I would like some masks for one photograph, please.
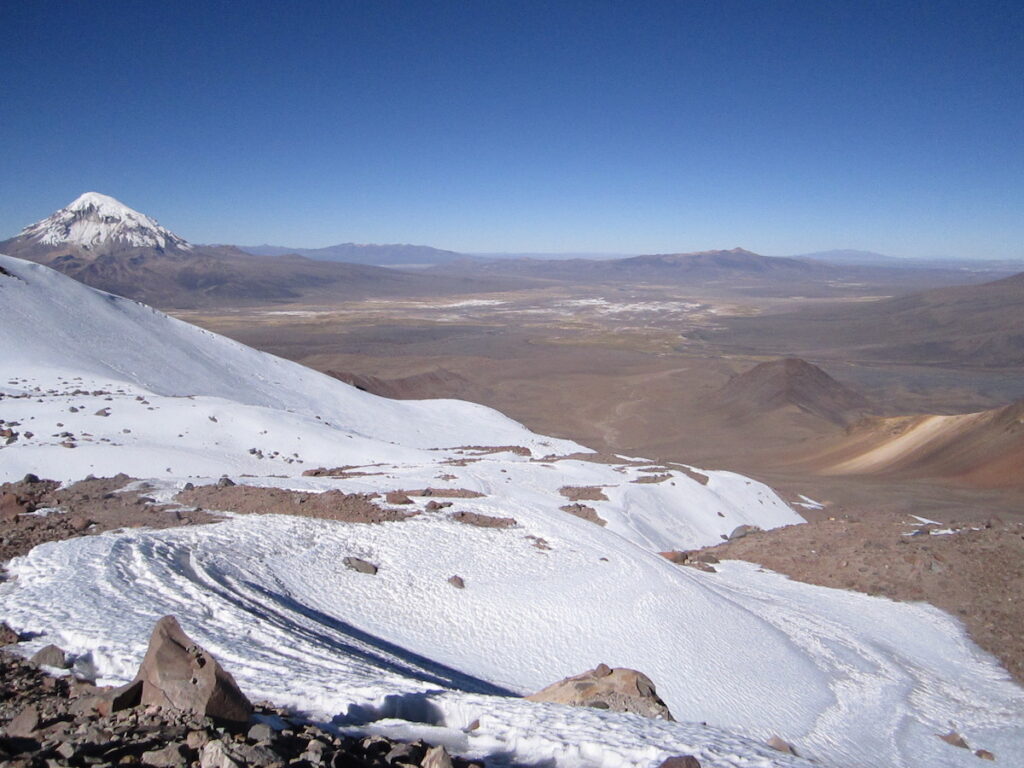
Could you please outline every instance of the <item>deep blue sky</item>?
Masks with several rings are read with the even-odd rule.
[[[195,242],[272,243],[301,247],[344,242],[414,242],[461,250],[664,252],[738,246],[775,255],[831,248],[864,248],[902,256],[1024,257],[1024,2],[1007,2],[624,2],[367,2],[354,3],[22,2],[0,1],[0,237],[8,236],[90,189],[113,195]]]

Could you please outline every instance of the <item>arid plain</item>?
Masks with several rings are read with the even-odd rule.
[[[823,296],[768,296],[705,285],[692,288],[646,284],[575,284],[562,280],[479,294],[175,311],[179,317],[256,347],[324,371],[377,394],[400,398],[456,397],[490,405],[540,432],[575,439],[596,449],[738,471],[762,478],[790,494],[802,493],[826,504],[831,514],[880,509],[946,520],[1020,512],[1022,479],[1008,469],[979,477],[971,453],[956,446],[953,468],[942,457],[910,450],[921,440],[907,437],[893,448],[889,441],[918,426],[919,416],[975,413],[1004,407],[1024,397],[1024,367],[1012,365],[977,366],[907,360],[857,360],[860,338],[849,338],[826,350],[818,339],[806,340],[816,323],[802,321],[803,313],[840,317],[852,308],[869,311],[890,299],[892,285],[835,288]],[[811,367],[774,371],[748,382],[741,374],[786,356],[801,357],[828,374],[818,381]],[[750,328],[771,327],[771,355],[753,347]],[[883,460],[850,462],[884,444]],[[812,286],[791,286],[790,294],[822,293]]]

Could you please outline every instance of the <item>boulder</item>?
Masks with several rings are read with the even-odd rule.
[[[594,669],[573,677],[566,678],[525,698],[530,701],[555,703],[633,713],[655,719],[674,720],[667,706],[658,696],[653,682],[641,672],[626,668],[611,668],[603,663]]]
[[[798,756],[798,754],[792,745],[776,735],[772,735],[768,740],[766,745],[782,753]]]
[[[252,706],[229,673],[204,649],[187,636],[173,616],[166,616],[158,621],[153,631],[148,649],[135,679],[142,682],[141,705],[153,704],[191,712],[201,717],[206,715],[218,721],[246,723],[252,711]]]
[[[727,537],[730,541],[742,538],[752,533],[758,532],[761,530],[758,526],[748,525],[744,524],[736,527]]]
[[[17,643],[20,639],[19,634],[12,629],[4,622],[0,622],[0,646],[4,646]]]
[[[966,749],[969,749],[969,746],[961,734],[952,729],[951,731],[945,734],[938,734],[938,737],[947,743],[955,747]]]
[[[372,563],[356,557],[349,556],[343,559],[344,565],[348,568],[364,574],[375,575],[378,571],[378,567]]]
[[[429,748],[420,764],[422,768],[453,768],[453,763],[445,747],[441,745],[437,745]]]
[[[701,768],[700,762],[692,755],[682,755],[678,756],[673,756],[666,759],[660,764],[659,768]]]
[[[8,723],[6,731],[7,736],[12,737],[25,738],[29,737],[36,731],[40,724],[40,716],[38,711],[34,706],[29,706],[25,708]]]
[[[74,709],[80,712],[94,712],[104,717],[136,706],[140,703],[143,685],[142,680],[136,680],[126,685],[112,688],[95,689],[90,695],[83,695]]]
[[[189,751],[185,744],[178,742],[172,742],[163,747],[143,753],[141,757],[142,764],[154,768],[187,768],[190,762],[189,757]]]
[[[19,515],[30,511],[29,505],[22,501],[16,494],[8,492],[3,492],[0,496],[0,520],[7,522],[12,522],[16,521]]]
[[[465,589],[465,582],[463,578],[457,575],[453,575],[447,580],[449,584],[456,588],[461,589]]]
[[[67,664],[65,653],[62,649],[55,645],[49,644],[38,651],[31,657],[30,661],[37,666],[46,666],[61,669],[65,668]]]

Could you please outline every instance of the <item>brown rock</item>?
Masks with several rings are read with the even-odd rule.
[[[0,646],[5,646],[19,642],[20,636],[3,621],[0,625]]]
[[[39,727],[40,721],[40,717],[38,711],[32,706],[26,707],[8,723],[6,730],[8,736],[13,737],[29,737]]]
[[[768,746],[780,752],[797,756],[797,753],[794,747],[790,744],[776,735],[772,735],[766,742]]]
[[[349,556],[344,558],[343,562],[346,567],[352,570],[369,575],[376,575],[379,567],[363,559]]]
[[[969,746],[961,735],[955,731],[951,731],[946,734],[938,734],[938,737],[947,743],[953,746],[966,749],[969,749]]]
[[[67,665],[66,657],[64,651],[56,645],[50,644],[37,651],[31,658],[30,661],[37,666],[46,666],[58,668],[65,668]]]
[[[644,674],[628,668],[611,668],[603,664],[596,668],[576,676],[565,679],[525,698],[530,701],[547,702],[628,712],[656,719],[674,720],[666,704],[658,697],[653,682]]]
[[[113,713],[122,711],[137,706],[141,701],[143,683],[140,679],[116,688],[98,689],[95,694],[84,698],[78,709],[95,712],[102,716],[108,716]]]
[[[752,533],[758,532],[761,530],[758,526],[748,525],[744,524],[736,527],[727,537],[730,542],[744,537]]]
[[[437,745],[429,748],[420,764],[422,768],[453,768],[453,763],[445,747],[441,745]]]
[[[93,525],[93,521],[81,515],[75,515],[70,518],[68,522],[71,529],[77,533],[83,532]]]
[[[400,491],[392,491],[387,493],[385,499],[388,504],[399,505],[406,505],[415,503],[406,494]]]
[[[146,655],[135,679],[142,681],[141,704],[153,704],[189,711],[199,715],[230,722],[247,722],[253,708],[233,679],[210,654],[186,635],[173,616],[165,616],[156,623]]]
[[[691,755],[683,755],[666,758],[658,768],[701,768],[701,765],[697,758]]]
[[[449,584],[456,588],[461,589],[465,589],[465,582],[463,578],[457,575],[453,575],[447,580]]]
[[[996,760],[995,759],[995,755],[991,752],[983,749],[979,749],[974,752],[975,756],[981,759],[992,761]]]
[[[179,742],[171,742],[162,748],[142,753],[141,762],[145,765],[155,768],[186,768],[189,764],[188,753],[189,751],[185,745]]]

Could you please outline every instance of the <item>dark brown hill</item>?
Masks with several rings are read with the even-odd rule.
[[[788,358],[759,364],[747,371],[731,378],[717,394],[714,405],[732,421],[748,421],[785,407],[790,406],[835,424],[845,425],[855,421],[871,410],[871,404],[860,394],[840,383],[816,366],[797,358]]]

